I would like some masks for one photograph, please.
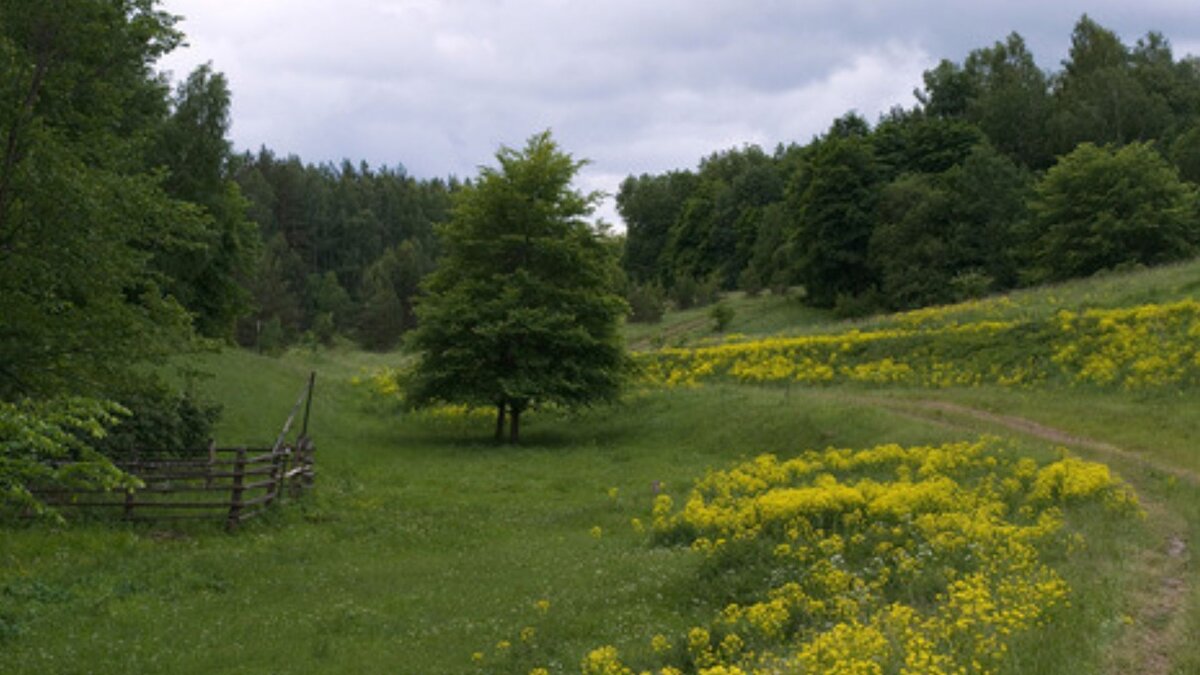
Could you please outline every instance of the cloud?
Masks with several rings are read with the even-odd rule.
[[[165,9],[186,16],[182,26],[192,45],[163,62],[181,75],[206,60],[228,76],[234,93],[232,137],[237,148],[254,149],[262,145],[312,161],[366,160],[377,165],[403,163],[414,176],[469,175],[491,159],[500,144],[519,145],[531,134],[550,127],[567,150],[592,160],[580,183],[613,193],[623,175],[694,166],[703,155],[736,145],[805,141],[851,108],[871,119],[894,104],[910,104],[922,71],[944,57],[956,60],[1015,31],[1023,33],[1043,68],[1056,68],[1065,55],[1072,25],[1085,10],[1102,25],[1113,27],[1129,43],[1153,28],[1163,28],[1181,53],[1195,52],[1200,39],[1191,2],[1147,0],[1133,7],[1115,0],[1046,3],[1042,0],[972,3],[920,0],[905,3],[858,0],[746,3],[733,0],[609,0],[600,3],[563,0],[254,0],[166,0]]]

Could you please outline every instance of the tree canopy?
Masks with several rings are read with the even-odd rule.
[[[548,131],[531,137],[523,149],[502,148],[496,155],[498,166],[483,168],[477,181],[457,194],[451,218],[438,232],[445,252],[437,269],[425,281],[426,294],[416,306],[419,323],[410,343],[421,354],[406,395],[413,404],[458,403],[497,408],[497,438],[501,436],[506,413],[511,421],[509,441],[518,442],[521,413],[542,403],[573,407],[612,399],[620,393],[625,361],[618,323],[627,306],[617,293],[617,249],[605,234],[584,220],[593,211],[598,195],[581,193],[571,184],[582,163],[560,150]]]
[[[1086,275],[1125,264],[1160,264],[1194,255],[1200,242],[1196,188],[1179,180],[1178,171],[1146,144],[1136,143],[1118,149],[1098,147],[1087,142],[1060,160],[1038,185],[1031,207],[1034,217],[1030,246],[1034,263],[1030,270],[1037,281],[1057,280]]]
[[[1084,14],[1076,24],[1060,71],[1043,70],[1017,32],[971,52],[960,62],[944,60],[925,73],[915,107],[894,107],[872,124],[853,111],[832,122],[828,131],[804,144],[779,145],[771,155],[752,145],[709,154],[692,170],[631,177],[622,184],[618,204],[629,228],[623,264],[632,281],[631,298],[649,281],[660,283],[672,299],[701,279],[714,280],[723,290],[804,287],[806,302],[849,314],[951,301],[1048,279],[1089,274],[1123,264],[1153,264],[1192,254],[1200,223],[1183,188],[1200,180],[1200,57],[1177,58],[1164,35],[1151,31],[1131,46]],[[1135,165],[1145,174],[1114,182]],[[1074,202],[1053,197],[1065,190],[1077,196]],[[1069,236],[1067,221],[1088,235]]]

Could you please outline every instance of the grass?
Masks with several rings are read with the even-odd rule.
[[[4,647],[15,672],[209,672],[223,670],[307,672],[344,671],[435,673],[465,672],[473,651],[488,649],[541,617],[546,638],[555,637],[554,658],[571,666],[598,641],[627,640],[683,623],[678,607],[707,607],[704,596],[661,601],[663,593],[686,597],[694,560],[683,552],[645,547],[629,527],[630,518],[647,516],[654,480],[680,491],[706,466],[725,464],[763,450],[786,451],[829,443],[858,446],[888,439],[916,442],[943,436],[936,430],[876,410],[746,389],[726,389],[644,398],[626,406],[595,411],[581,418],[533,418],[520,449],[497,448],[486,441],[488,422],[432,421],[368,412],[356,391],[332,374],[353,370],[341,359],[319,375],[312,427],[318,440],[319,492],[229,536],[213,525],[178,530],[87,522],[61,530],[38,526],[8,530],[0,551],[0,612],[9,627]],[[296,355],[279,361],[233,351],[208,362],[216,377],[208,385],[231,393],[220,435],[223,443],[254,442],[275,434],[308,368],[331,356]],[[531,605],[543,597],[552,603],[548,616],[539,617]],[[589,534],[595,525],[605,532],[598,540]],[[698,422],[726,417],[720,426]]]
[[[978,418],[928,411],[914,403],[931,398],[1023,417],[1127,449],[1133,458],[1079,450],[1085,457],[1108,462],[1137,487],[1152,515],[1143,525],[1119,525],[1082,512],[1071,520],[1091,541],[1089,555],[1057,561],[1076,593],[1070,619],[1024,641],[1007,670],[1020,673],[1123,672],[1158,647],[1169,652],[1178,673],[1200,671],[1186,636],[1200,633],[1200,573],[1162,554],[1170,536],[1200,543],[1200,488],[1160,468],[1200,471],[1196,421],[1200,416],[1197,393],[1133,395],[1090,388],[1038,391],[990,387],[937,390],[712,386],[704,389],[634,394],[626,403],[573,416],[533,415],[519,449],[491,445],[491,421],[403,415],[370,402],[348,379],[398,358],[340,349],[295,351],[277,359],[234,350],[197,359],[213,376],[195,383],[226,406],[217,434],[221,444],[261,444],[273,439],[311,369],[318,373],[311,428],[318,445],[318,489],[229,535],[216,524],[174,527],[84,521],[60,528],[44,524],[7,525],[0,540],[0,652],[5,673],[393,672],[398,673],[526,672],[536,664],[574,673],[587,650],[610,642],[632,656],[645,655],[651,634],[680,632],[709,618],[718,603],[696,584],[698,557],[679,549],[649,546],[629,525],[632,518],[647,520],[656,482],[678,498],[703,472],[771,451],[786,457],[807,448],[937,443],[990,433],[1010,436],[1022,453],[1051,458],[1054,444]],[[1196,287],[1200,264],[1191,263],[1123,278],[1103,279],[1012,296],[1022,311],[1051,312],[1055,306],[1170,300]],[[753,334],[846,327],[785,297],[732,298],[737,314],[729,331]],[[708,334],[706,309],[671,315],[655,328],[630,327],[630,339],[650,341],[655,330],[688,342]],[[1176,614],[1159,615],[1171,574],[1185,582]],[[534,628],[533,646],[520,640],[521,629]]]
[[[812,308],[803,304],[798,294],[781,295],[766,293],[751,297],[741,292],[727,293],[721,301],[734,310],[734,315],[724,333],[728,335],[745,334],[755,335],[772,334],[795,329],[799,326],[828,326],[833,320],[830,311]],[[625,325],[626,340],[633,349],[651,349],[660,346],[681,346],[720,336],[714,333],[715,322],[708,313],[713,309],[711,305],[680,311],[668,311],[659,324],[633,323]]]
[[[1094,308],[1111,308],[1153,303],[1165,303],[1200,296],[1200,259],[1124,273],[1111,273],[1044,286],[1018,290],[960,304],[944,316],[963,323],[983,318],[995,320],[1047,318],[1063,309],[1078,311]],[[737,312],[724,335],[758,336],[838,333],[853,329],[868,330],[896,325],[898,315],[884,314],[858,319],[836,319],[830,311],[803,306],[799,293],[782,296],[766,293],[751,297],[736,291],[723,299]],[[708,315],[710,306],[682,311],[668,311],[658,324],[627,324],[626,329],[627,342],[634,350],[647,350],[663,346],[690,346],[724,338],[713,330],[714,322]]]

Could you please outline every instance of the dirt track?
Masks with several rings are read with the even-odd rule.
[[[1141,495],[1142,503],[1162,541],[1159,547],[1142,552],[1133,563],[1131,571],[1143,577],[1132,593],[1128,627],[1113,645],[1106,670],[1111,674],[1166,675],[1172,671],[1170,655],[1182,648],[1185,603],[1189,597],[1188,572],[1190,553],[1186,537],[1187,525],[1180,516]],[[952,428],[970,429],[960,421],[965,418],[1054,443],[1086,450],[1106,457],[1119,459],[1200,486],[1200,475],[1188,470],[1174,467],[1106,442],[1083,437],[1018,416],[1000,414],[955,403],[935,400],[909,400],[879,397],[856,396],[848,398],[852,402],[882,408],[905,417]]]

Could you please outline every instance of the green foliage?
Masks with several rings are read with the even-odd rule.
[[[1085,275],[1131,263],[1153,265],[1193,256],[1200,241],[1200,216],[1197,212],[1196,189],[1180,180],[1176,171],[1147,144],[1132,144],[1121,149],[1103,148],[1087,143],[1060,159],[1037,186],[1031,206],[1033,218],[1030,236],[1031,258],[1030,278],[1034,280],[1058,280]]]
[[[626,300],[630,308],[628,320],[633,323],[657,323],[661,321],[666,307],[666,295],[662,288],[655,283],[641,284],[633,283],[627,292]]]
[[[807,292],[807,300],[816,307],[832,307],[839,295],[859,295],[873,286],[876,276],[868,263],[868,246],[874,226],[874,211],[879,189],[878,170],[870,140],[860,136],[837,137],[832,137],[822,142],[795,189],[795,208],[800,226],[792,243],[798,255],[798,270]]]
[[[653,281],[664,282],[661,271],[663,253],[667,245],[670,231],[677,220],[687,197],[695,187],[695,175],[685,171],[676,171],[659,176],[643,175],[636,177],[630,176],[623,181],[616,196],[616,207],[626,226],[626,243],[622,258],[622,267],[635,282],[645,283]]]
[[[669,296],[676,310],[685,310],[697,307],[705,307],[716,301],[719,297],[719,281],[714,274],[700,280],[687,274],[676,278],[669,292]]]
[[[1181,178],[1195,184],[1200,184],[1200,121],[1190,127],[1186,132],[1177,137],[1170,149],[1170,158],[1178,168]]]
[[[0,151],[0,400],[73,394],[102,396],[109,387],[135,377],[134,365],[178,349],[190,336],[189,317],[153,263],[159,252],[189,248],[188,235],[203,218],[197,206],[170,198],[163,190],[163,176],[147,170],[147,141],[166,111],[166,91],[149,66],[180,41],[173,18],[157,10],[151,1],[104,3],[87,0],[65,0],[53,3],[4,2],[0,7],[0,100],[10,102],[0,109],[0,137],[7,139]]]
[[[249,295],[240,284],[255,264],[261,241],[253,223],[246,218],[247,204],[231,174],[231,148],[226,138],[229,128],[230,91],[225,77],[205,64],[197,68],[178,88],[171,102],[171,113],[161,126],[150,160],[168,170],[162,186],[169,195],[200,207],[196,220],[175,226],[169,246],[152,249],[154,267],[164,278],[164,287],[189,310],[201,335],[232,339],[236,320],[249,310]]]
[[[736,314],[734,308],[724,302],[720,302],[710,307],[709,316],[713,321],[713,330],[718,333],[722,333],[726,330]]]
[[[290,341],[280,317],[274,316],[260,324],[257,345],[258,351],[271,355],[278,355],[282,353]]]
[[[484,168],[477,182],[458,193],[452,219],[439,231],[445,252],[436,271],[427,278],[426,292],[417,307],[419,325],[410,344],[421,354],[408,394],[413,404],[460,403],[498,408],[498,435],[505,410],[512,417],[511,441],[518,440],[520,414],[529,407],[546,404],[576,407],[616,398],[624,378],[625,357],[618,327],[627,305],[615,291],[619,274],[615,247],[583,220],[593,210],[597,195],[576,192],[570,184],[582,164],[558,148],[548,132],[533,136],[522,150],[503,148],[495,155],[499,166]]]
[[[414,307],[420,288],[420,282],[435,266],[420,244],[409,240],[387,251],[367,270],[363,287],[365,296],[359,320],[358,336],[361,343],[369,349],[383,351],[395,346],[403,333],[415,327],[416,319]]]
[[[56,512],[31,492],[29,488],[113,489],[136,486],[138,482],[114,467],[108,459],[91,446],[105,436],[108,429],[129,412],[115,403],[78,397],[36,401],[27,399],[14,403],[0,400],[0,514],[9,517],[22,514],[56,517]]]
[[[1016,229],[1024,221],[1029,178],[1009,160],[985,145],[977,146],[962,162],[939,174],[911,174],[898,178],[883,189],[878,212],[879,223],[871,238],[871,259],[880,276],[880,291],[887,305],[895,310],[966,299],[963,293],[979,293],[1012,286],[1016,281]],[[977,285],[985,279],[990,280],[989,287],[965,289],[954,280],[961,278]]]
[[[1159,98],[1150,92],[1133,72],[1129,51],[1113,31],[1103,28],[1085,14],[1074,27],[1069,57],[1064,63],[1064,73],[1056,80],[1055,93],[1059,103],[1053,121],[1060,152],[1067,152],[1083,141],[1101,145],[1113,143],[1120,144],[1159,137],[1169,123],[1170,111]]]
[[[114,395],[116,402],[127,413],[108,427],[107,433],[91,442],[92,446],[104,455],[114,458],[134,450],[148,449],[176,453],[204,448],[212,438],[212,428],[220,414],[221,406],[204,400],[191,390],[177,391],[161,383],[140,383]]]
[[[353,302],[346,290],[341,286],[335,273],[331,271],[322,274],[312,273],[306,278],[305,295],[308,301],[307,313],[313,317],[314,330],[318,322],[328,324],[325,330],[332,331],[337,329],[345,330],[352,325]]]
[[[307,165],[294,155],[282,159],[265,148],[257,153],[235,157],[233,173],[248,201],[250,217],[262,232],[264,255],[246,283],[257,310],[238,326],[238,341],[253,346],[258,323],[278,316],[288,343],[306,331],[319,332],[317,324],[322,314],[331,313],[337,333],[356,337],[372,350],[394,347],[402,332],[411,328],[414,321],[412,306],[420,277],[429,272],[439,252],[432,225],[447,218],[451,193],[459,188],[456,181],[412,179],[401,166],[373,168],[365,164]],[[330,298],[331,276],[350,299]]]

